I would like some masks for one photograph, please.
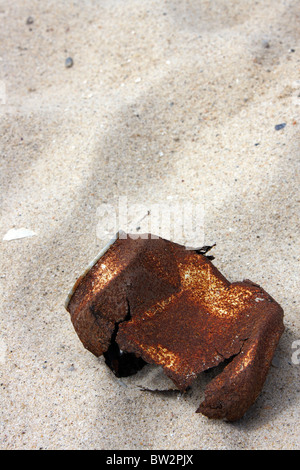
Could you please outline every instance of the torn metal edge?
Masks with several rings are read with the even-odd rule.
[[[73,295],[81,279],[83,279],[92,268],[98,261],[109,249],[120,237],[120,235],[126,234],[123,230],[119,230],[115,235],[102,249],[92,261],[88,264],[84,270],[81,275],[79,275],[76,281],[73,286],[70,290],[65,301],[64,306],[66,310],[68,310],[68,306]]]
[[[90,263],[85,268],[81,275],[79,275],[73,286],[70,290],[64,303],[65,310],[68,310],[68,306],[73,295],[79,283],[87,274],[98,261],[108,250],[120,237],[122,235],[128,235],[120,228],[118,231],[102,249]],[[202,249],[185,246],[186,249],[196,251]],[[202,247],[207,249],[207,252],[217,244],[215,244],[211,246]]]

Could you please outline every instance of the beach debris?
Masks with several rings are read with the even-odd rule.
[[[74,62],[73,61],[72,57],[67,57],[69,58],[66,58],[65,62],[65,66],[66,68],[70,68],[72,67]]]
[[[29,16],[26,21],[26,24],[29,25],[30,25],[34,23],[34,18],[31,16]]]
[[[90,265],[76,282],[66,301],[66,308],[76,331],[85,348],[98,357],[103,355],[106,363],[118,378],[138,373],[146,364],[154,364],[161,367],[163,371],[181,393],[187,391],[199,374],[221,364],[225,364],[223,371],[212,380],[205,389],[205,399],[196,410],[210,418],[234,421],[240,419],[254,402],[261,392],[279,340],[284,330],[282,307],[258,285],[248,280],[231,283],[218,271],[206,254],[213,246],[207,246],[194,250],[161,238],[146,233],[138,237],[119,232]]]
[[[8,231],[5,235],[4,234],[3,241],[8,241],[20,239],[24,238],[31,237],[35,236],[37,234],[35,232],[29,229],[23,228],[15,229],[17,228],[13,228],[9,230]]]
[[[283,129],[286,125],[286,123],[283,123],[275,125],[275,130],[277,131]]]

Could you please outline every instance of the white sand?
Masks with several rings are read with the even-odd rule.
[[[300,371],[294,342],[300,339],[299,308],[299,156],[300,52],[299,29],[300,5],[298,0],[259,1],[151,0],[58,2],[14,1],[3,0],[0,9],[1,31],[0,69],[1,155],[1,250],[0,383],[1,391],[0,448],[8,449],[299,449],[299,386]],[[129,381],[118,382],[102,362],[83,348],[64,308],[64,301],[77,276],[102,247],[103,241],[96,237],[97,227],[105,225],[107,219],[96,210],[104,203],[115,204],[125,194],[130,205],[136,202],[148,205],[178,198],[182,201],[202,204],[205,212],[204,244],[217,243],[215,264],[231,282],[247,278],[262,285],[284,308],[286,328],[261,395],[241,421],[233,424],[209,420],[195,412],[208,379],[205,374],[185,397],[142,392]],[[9,229],[22,227],[35,231],[36,236],[19,240],[2,241]],[[65,58],[73,57],[74,67],[65,68]],[[276,131],[274,125],[287,123],[283,129]],[[32,24],[25,24],[29,15],[35,20]]]

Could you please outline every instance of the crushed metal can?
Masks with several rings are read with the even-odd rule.
[[[264,384],[277,345],[284,330],[282,307],[258,285],[248,280],[231,283],[220,273],[202,249],[191,250],[173,242],[146,234],[138,237],[119,232],[90,265],[77,281],[68,296],[66,306],[75,329],[85,348],[98,357],[103,355],[106,363],[118,377],[127,376],[135,373],[148,363],[161,366],[166,374],[181,392],[185,392],[200,373],[225,362],[225,369],[209,383],[205,390],[205,398],[196,411],[210,418],[235,421],[241,418],[258,397]]]

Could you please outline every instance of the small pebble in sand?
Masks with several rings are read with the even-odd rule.
[[[30,25],[34,23],[34,18],[31,16],[29,16],[26,21],[26,24],[29,25]]]
[[[283,129],[286,125],[286,123],[283,123],[275,125],[275,130],[277,131]]]
[[[270,48],[270,44],[268,40],[264,39],[262,42],[262,46],[265,48]]]
[[[71,68],[73,65],[73,59],[71,57],[67,57],[69,58],[66,58],[65,63],[65,67],[67,68]]]

